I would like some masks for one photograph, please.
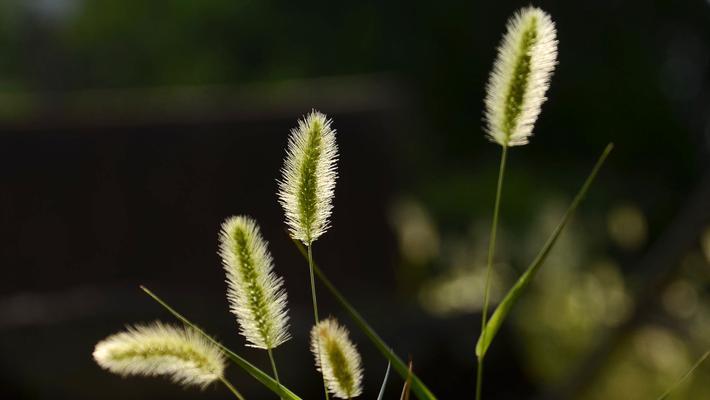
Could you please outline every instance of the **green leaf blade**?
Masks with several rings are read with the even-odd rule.
[[[536,257],[525,272],[508,292],[500,303],[487,323],[483,328],[476,346],[476,355],[479,359],[484,357],[493,340],[503,323],[512,308],[528,286],[547,257],[560,235],[584,197],[595,178],[614,146],[611,142],[606,147],[598,159],[596,163],[559,223]]]

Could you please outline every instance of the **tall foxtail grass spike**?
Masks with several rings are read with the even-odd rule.
[[[137,325],[129,328],[125,331],[110,336],[96,345],[93,355],[96,362],[104,369],[123,376],[133,375],[154,376],[162,375],[170,377],[174,382],[187,386],[198,386],[203,388],[218,379],[222,379],[225,366],[224,356],[218,347],[190,328],[180,328],[156,322],[148,325]]]
[[[498,55],[493,67],[487,87],[485,119],[487,123],[487,134],[490,140],[504,146],[517,146],[527,144],[531,135],[542,104],[546,99],[545,94],[549,86],[549,82],[557,62],[557,43],[555,26],[550,16],[539,8],[528,7],[520,10],[508,21],[507,30],[498,49]]]
[[[266,241],[262,237],[259,227],[253,219],[245,216],[235,216],[227,219],[221,226],[219,251],[227,278],[230,309],[236,316],[240,326],[240,332],[247,340],[249,346],[269,350],[274,348],[290,339],[288,331],[287,296],[283,286],[283,280],[275,275],[272,257],[268,250]]]
[[[337,174],[336,167],[338,152],[335,135],[336,131],[331,127],[332,121],[320,112],[314,110],[297,122],[298,126],[290,132],[288,147],[278,191],[279,201],[284,209],[287,223],[292,237],[309,245],[328,229]]]
[[[349,399],[359,396],[362,392],[362,385],[363,373],[361,365],[361,358],[356,348],[349,338],[349,332],[332,318],[320,322],[311,329],[311,350],[314,355],[317,368],[323,375],[328,389],[336,398]]]

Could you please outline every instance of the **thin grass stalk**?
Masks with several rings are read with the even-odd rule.
[[[280,384],[279,376],[274,357],[273,358],[273,353],[272,349],[267,350],[274,375],[274,379]]]
[[[710,351],[705,352],[689,370],[675,383],[664,393],[660,396],[659,396],[657,400],[664,400],[669,398],[670,394],[692,375],[695,370],[710,356]]]
[[[487,268],[484,293],[484,298],[482,311],[481,328],[482,334],[485,335],[485,329],[487,321],[489,302],[491,273],[495,251],[500,207],[500,202],[502,194],[502,189],[507,159],[507,146],[502,146],[501,156],[499,170],[492,222],[489,243],[487,261]],[[484,358],[482,354],[478,359],[477,377],[476,384],[476,399],[480,400],[482,388]]]
[[[316,292],[315,285],[314,272],[312,252],[312,243],[311,241],[307,247],[308,251],[308,256],[309,272],[311,291],[315,325],[319,325],[319,317]],[[325,395],[325,399],[329,400],[329,396],[325,378],[325,376],[321,373]],[[319,362],[322,362],[320,351],[318,351]]]
[[[154,293],[147,288],[141,285],[140,288],[150,297],[158,303],[176,318],[190,327],[220,348],[227,357],[270,390],[283,398],[290,400],[303,400],[287,388],[277,382],[266,373],[261,370],[217,341],[169,305]]]
[[[245,400],[244,396],[225,378],[220,376],[220,380],[228,390],[232,392],[239,400]]]
[[[270,361],[274,375],[274,378],[280,387],[281,386],[279,377],[278,372],[273,354],[273,350],[272,349],[268,349],[267,351]]]

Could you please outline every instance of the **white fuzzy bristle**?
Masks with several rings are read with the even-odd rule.
[[[503,146],[517,146],[527,144],[531,135],[543,103],[546,99],[545,94],[549,86],[549,81],[557,62],[557,43],[555,26],[550,16],[539,8],[528,7],[519,11],[508,21],[507,30],[498,49],[498,55],[493,68],[487,88],[485,119],[487,123],[487,134],[491,140]]]
[[[311,350],[314,355],[317,369],[323,374],[328,391],[338,398],[349,399],[359,396],[362,392],[363,371],[361,365],[361,358],[354,344],[350,341],[348,331],[337,323],[334,319],[330,318],[320,322],[311,329]]]
[[[265,349],[272,349],[289,340],[287,306],[287,296],[283,286],[283,280],[275,275],[272,257],[268,250],[266,241],[262,238],[259,227],[253,219],[245,216],[235,216],[227,219],[221,226],[219,251],[227,278],[230,309],[236,315],[240,328],[240,332],[247,340],[250,346]]]
[[[338,152],[335,136],[336,132],[331,126],[331,120],[318,111],[313,111],[298,122],[298,126],[290,132],[288,147],[278,191],[279,200],[285,212],[286,220],[292,237],[309,245],[325,232],[329,227],[329,219],[332,209],[332,202],[337,175],[336,166]]]
[[[170,377],[174,382],[187,386],[205,387],[214,381],[223,377],[225,366],[224,358],[220,349],[192,329],[175,327],[157,322],[152,324],[129,327],[126,331],[112,335],[97,344],[93,353],[94,359],[102,368],[123,376],[133,375],[154,376],[162,375]]]

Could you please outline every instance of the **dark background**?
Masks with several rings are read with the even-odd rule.
[[[268,371],[267,354],[244,347],[226,302],[224,278],[216,252],[217,226],[230,214],[248,214],[259,220],[289,294],[293,339],[274,351],[284,383],[307,400],[321,396],[322,387],[308,351],[307,336],[312,320],[306,265],[288,238],[275,193],[288,132],[313,107],[333,117],[341,153],[332,229],[317,242],[313,253],[325,271],[400,356],[413,359],[414,369],[440,399],[473,398],[475,379],[474,346],[479,330],[485,255],[500,149],[485,139],[481,121],[485,86],[507,18],[527,1],[291,2],[249,1],[3,0],[0,4],[0,378],[0,397],[21,399],[228,398],[228,392],[216,385],[204,391],[184,390],[163,379],[119,378],[100,369],[90,356],[96,342],[130,323],[174,319],[137,288],[143,283],[239,353]],[[530,145],[510,150],[493,293],[497,300],[534,257],[605,145],[612,140],[617,146],[577,215],[533,285],[505,325],[487,358],[485,398],[653,399],[679,378],[710,345],[710,170],[710,4],[705,0],[533,2],[551,14],[559,29],[559,64]],[[361,348],[366,372],[364,398],[376,398],[387,364],[324,290],[320,290],[321,313],[338,316]],[[698,399],[710,396],[710,366],[701,366],[692,380],[677,391],[677,398]],[[274,397],[233,365],[227,375],[248,398]],[[385,398],[398,398],[403,380],[392,375]]]

